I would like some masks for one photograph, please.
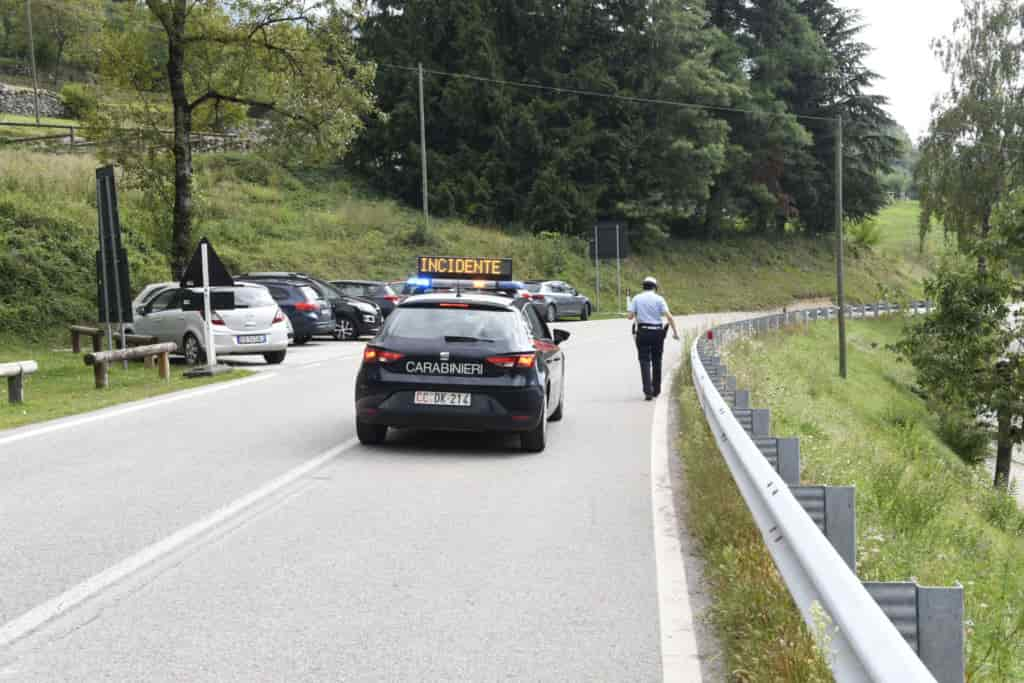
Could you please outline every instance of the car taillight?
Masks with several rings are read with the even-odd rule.
[[[315,312],[320,310],[320,306],[318,303],[304,302],[299,302],[295,304],[295,308],[297,311],[308,312]]]
[[[486,362],[492,365],[507,369],[519,368],[524,369],[532,368],[535,364],[536,358],[536,354],[514,354],[516,355],[494,356],[486,358]]]
[[[272,324],[277,324],[285,321],[285,316],[282,310],[278,308],[273,319]]]
[[[390,295],[383,297],[386,300],[393,303],[397,303],[400,299],[400,297],[396,295]]]
[[[225,326],[226,324],[219,314],[214,310],[211,315],[211,321],[213,325]]]
[[[372,363],[377,362],[385,364],[397,361],[403,358],[404,354],[385,350],[374,347],[367,346],[364,350],[363,359],[363,363]]]
[[[531,295],[527,295],[529,299],[542,301],[545,300],[545,296],[542,294],[529,294]]]

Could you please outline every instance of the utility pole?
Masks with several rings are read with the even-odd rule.
[[[36,123],[40,124],[38,82],[34,49],[34,39],[32,23],[31,0],[26,0],[27,26],[29,38],[30,57],[33,81],[34,99],[34,110]]]
[[[427,152],[425,130],[425,114],[423,80],[423,70],[422,63],[418,63],[418,72],[419,106],[421,154],[422,197],[424,221],[423,228],[423,234],[426,235],[429,227],[428,194],[427,165]]]
[[[836,249],[837,291],[837,304],[839,308],[838,328],[839,332],[839,369],[840,375],[843,379],[847,379],[847,353],[845,315],[844,270],[843,202],[843,123],[841,114],[836,120],[835,171],[835,227],[837,244]]]

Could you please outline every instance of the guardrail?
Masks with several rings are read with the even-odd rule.
[[[170,369],[169,354],[177,351],[177,344],[172,342],[149,345],[120,350],[102,351],[84,355],[85,364],[94,366],[95,385],[97,389],[107,388],[109,381],[109,363],[126,360],[144,359],[148,356],[159,356],[158,369],[160,378],[166,381],[170,380]]]
[[[101,329],[87,326],[77,325],[70,325],[69,329],[71,340],[72,351],[79,354],[81,350],[81,337],[86,336],[92,338],[92,347],[94,352],[98,352],[102,350],[102,336],[103,332]]]
[[[8,399],[11,404],[18,404],[23,402],[24,398],[24,376],[28,374],[34,374],[38,369],[38,364],[34,361],[25,361],[13,362],[0,364],[0,377],[7,378],[8,390]]]
[[[794,439],[780,439],[770,436],[770,411],[750,407],[749,393],[739,389],[716,353],[718,347],[739,336],[839,317],[836,307],[824,307],[753,318],[716,327],[695,341],[691,349],[693,381],[709,427],[781,575],[812,634],[822,646],[836,681],[914,682],[919,681],[963,682],[963,589],[925,588],[912,584],[863,584],[855,574],[855,541],[854,492],[852,487],[799,486],[799,443]],[[886,303],[847,307],[848,317],[876,317],[897,312],[913,314],[930,310],[930,302],[913,302],[905,307]]]

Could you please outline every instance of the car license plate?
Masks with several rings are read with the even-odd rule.
[[[237,338],[239,344],[261,344],[266,343],[266,335],[242,335]]]
[[[414,403],[418,405],[429,405],[448,406],[467,407],[471,406],[471,394],[467,393],[444,392],[418,391],[414,395]]]

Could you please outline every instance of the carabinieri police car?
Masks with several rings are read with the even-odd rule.
[[[511,259],[419,257],[417,291],[424,291],[404,299],[387,319],[381,333],[366,346],[355,389],[357,436],[363,444],[382,444],[389,427],[488,432],[519,432],[522,448],[533,453],[545,450],[548,421],[560,421],[564,410],[565,355],[559,346],[571,336],[565,330],[550,330],[525,297],[518,296],[524,285],[507,279],[511,274]]]

